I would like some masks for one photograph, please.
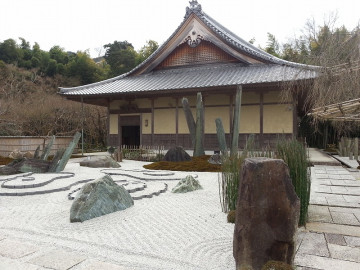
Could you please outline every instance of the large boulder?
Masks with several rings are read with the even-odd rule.
[[[82,166],[94,168],[117,168],[121,167],[114,159],[109,156],[88,156],[87,158],[80,162],[80,166]]]
[[[242,172],[242,178],[239,186],[233,246],[233,253],[236,263],[236,269],[260,269],[267,262],[271,260],[276,261],[282,261],[292,266],[295,252],[295,246],[294,239],[298,224],[300,204],[299,200],[294,190],[287,166],[283,160],[263,158],[249,158],[244,161]]]
[[[173,188],[171,192],[174,193],[184,193],[200,189],[202,189],[202,187],[199,182],[199,181],[195,179],[190,175],[189,175],[184,178],[185,179],[180,180],[178,184]]]
[[[107,175],[93,182],[84,185],[75,198],[70,210],[70,222],[81,222],[117,211],[123,210],[130,207],[134,204],[133,200],[127,190],[122,186],[117,185],[110,176]]]
[[[163,161],[179,162],[184,161],[190,161],[191,159],[190,155],[181,147],[180,146],[176,146],[174,147],[169,149],[165,155],[163,159]]]

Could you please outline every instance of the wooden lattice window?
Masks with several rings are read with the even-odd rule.
[[[199,45],[195,47],[191,47],[186,43],[184,43],[179,46],[165,59],[160,63],[157,69],[159,69],[176,66],[183,66],[190,65],[207,63],[228,62],[239,62],[239,60],[228,54],[224,51],[213,44],[207,41],[203,41]]]

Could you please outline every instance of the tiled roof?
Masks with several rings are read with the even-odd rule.
[[[105,94],[126,93],[178,89],[187,89],[222,86],[239,85],[246,85],[284,81],[311,79],[316,76],[316,71],[308,69],[300,69],[290,66],[271,64],[262,64],[247,66],[240,64],[212,64],[193,67],[185,67],[154,71],[146,74],[135,76],[123,77],[109,82],[105,84],[100,82],[96,84],[74,88],[62,88],[62,95],[92,95]]]

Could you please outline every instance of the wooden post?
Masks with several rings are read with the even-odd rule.
[[[260,95],[260,120],[259,118],[260,124],[260,137],[259,139],[260,143],[260,147],[264,147],[264,135],[263,137],[264,131],[264,92],[261,92]]]
[[[230,126],[229,135],[229,142],[228,140],[229,145],[231,145],[233,129],[233,107],[234,97],[232,93],[229,97],[230,106],[229,107],[229,121],[230,119],[229,128]]]
[[[175,115],[175,126],[176,124],[175,130],[176,134],[175,132],[175,141],[177,147],[179,144],[178,139],[179,123],[179,105],[178,107],[179,99],[177,98],[175,98],[176,107],[174,108],[176,108]]]
[[[155,145],[154,144],[154,99],[151,99],[151,146]]]

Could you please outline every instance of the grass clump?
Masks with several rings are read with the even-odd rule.
[[[290,176],[296,193],[300,200],[300,211],[299,226],[305,225],[307,218],[308,207],[310,198],[310,188],[311,184],[310,177],[308,173],[308,161],[307,157],[306,148],[299,142],[295,139],[287,140],[283,139],[278,141],[277,146],[277,157],[284,160],[284,162],[288,165],[289,169]]]
[[[261,269],[262,270],[293,270],[294,268],[290,265],[284,262],[280,261],[276,261],[270,260],[272,261],[268,261]]]
[[[246,153],[241,155],[225,156],[222,160],[222,168],[221,166],[222,171],[221,175],[218,181],[219,185],[220,201],[223,213],[227,213],[232,210],[236,209],[237,200],[238,196],[238,189],[241,176],[241,169],[243,162],[246,157]]]
[[[142,166],[146,169],[155,170],[161,170],[182,171],[186,171],[209,172],[220,172],[221,170],[221,166],[216,164],[210,164],[208,161],[210,157],[209,155],[202,155],[204,156],[192,157],[191,161],[176,162],[172,162],[164,161],[156,162],[146,165]]]
[[[236,212],[235,210],[231,210],[231,212],[230,210],[227,216],[227,222],[230,223],[235,223],[236,216]]]

